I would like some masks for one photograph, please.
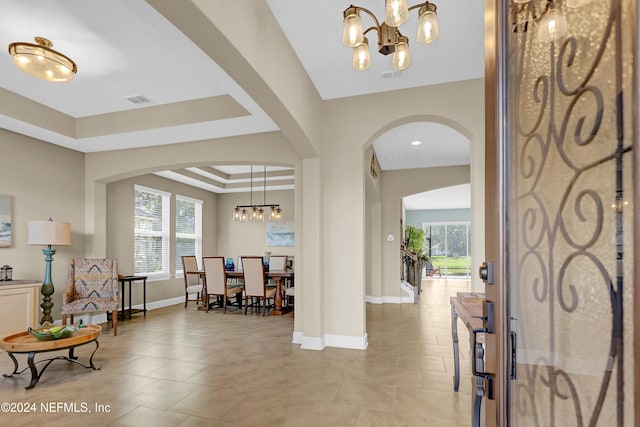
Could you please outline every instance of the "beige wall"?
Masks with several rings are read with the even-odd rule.
[[[108,231],[106,240],[107,244],[106,252],[107,256],[117,258],[119,274],[128,275],[133,275],[134,185],[139,185],[171,193],[170,226],[170,234],[175,236],[175,196],[179,195],[203,200],[202,211],[203,254],[216,254],[218,241],[218,196],[213,193],[153,175],[148,174],[111,183],[106,186],[106,205],[107,215],[106,226]],[[176,278],[174,265],[175,253],[175,239],[171,239],[170,252],[170,270],[171,278],[167,280],[155,281],[147,287],[147,303],[184,296],[184,282],[182,278]],[[142,291],[132,292],[133,305],[142,304]]]
[[[382,295],[371,295],[377,297],[387,297],[398,298],[406,295],[399,286],[401,274],[400,252],[401,236],[393,241],[387,241],[385,236],[392,233],[396,236],[402,232],[401,219],[406,227],[403,215],[402,197],[439,188],[468,183],[470,179],[470,166],[455,166],[447,167],[385,171],[382,175],[382,198],[383,202],[381,239],[383,239],[382,248]]]
[[[326,305],[325,333],[366,339],[366,332],[364,311],[365,273],[365,191],[369,162],[365,155],[365,149],[380,135],[390,129],[406,123],[418,121],[432,121],[452,127],[467,137],[472,145],[479,144],[484,147],[483,80],[471,80],[461,82],[326,101],[324,113],[325,125],[324,145],[322,153],[323,165],[324,224],[325,278],[323,287],[326,300],[332,303]],[[399,260],[399,249],[392,250],[392,259],[388,254],[387,240],[381,242],[382,248],[381,262],[383,266],[382,291],[384,295],[387,285],[396,288],[394,294],[398,296]],[[401,206],[385,206],[385,197],[382,196],[382,218],[389,217],[388,210],[396,209],[394,217],[400,219]],[[479,171],[484,168],[477,158],[478,150],[472,149],[471,165]],[[485,250],[479,246],[473,252],[483,256]],[[484,195],[484,188],[475,187],[471,190]],[[472,209],[479,209],[483,216],[484,207],[476,205]],[[394,273],[390,263],[395,263],[398,274]],[[381,238],[386,235],[383,218],[383,232]],[[400,225],[396,224],[393,229],[399,231]],[[475,226],[483,226],[483,222],[478,222]],[[466,183],[470,179],[467,171]]]
[[[248,205],[250,201],[250,193],[229,193],[218,196],[219,201],[217,214],[218,240],[218,254],[227,257],[233,257],[235,261],[239,255],[258,255],[263,256],[265,251],[271,251],[273,255],[285,255],[294,256],[296,247],[266,247],[266,230],[268,222],[236,222],[232,220],[232,212],[236,205]],[[281,190],[279,191],[267,191],[266,203],[278,203],[283,210],[284,217],[283,222],[293,223],[295,219],[294,190]],[[262,204],[263,200],[262,192],[257,193],[254,191],[253,202]]]
[[[63,293],[66,288],[68,259],[84,256],[84,154],[0,129],[0,194],[12,196],[12,246],[8,248],[0,248],[0,265],[10,265],[13,269],[13,279],[29,279],[39,282],[43,281],[45,266],[42,246],[27,246],[27,222],[31,220],[45,220],[50,217],[57,221],[70,222],[72,235],[71,246],[63,246],[53,247],[56,251],[52,265],[52,279],[55,289],[52,299],[54,304],[51,314],[54,319],[59,319]]]

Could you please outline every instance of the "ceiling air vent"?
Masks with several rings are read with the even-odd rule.
[[[143,95],[133,95],[135,96],[126,97],[126,99],[132,103],[137,105],[140,104],[150,103],[152,102],[148,98]]]
[[[400,78],[402,75],[401,71],[389,71],[381,73],[381,76],[382,80],[388,80]]]

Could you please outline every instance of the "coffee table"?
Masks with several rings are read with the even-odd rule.
[[[0,348],[8,353],[14,364],[14,371],[10,374],[2,374],[7,378],[11,377],[15,374],[21,374],[30,368],[31,374],[31,380],[29,385],[24,388],[29,389],[35,387],[43,373],[54,360],[66,360],[69,362],[75,363],[87,369],[100,370],[93,363],[93,357],[99,347],[98,339],[101,335],[102,329],[100,325],[85,325],[72,336],[68,338],[48,341],[42,341],[30,335],[28,331],[19,332],[5,337],[0,341]],[[74,348],[94,342],[96,347],[90,356],[88,365],[80,362],[74,354]],[[34,362],[35,355],[40,353],[63,350],[69,350],[68,356],[59,356],[41,360]],[[24,354],[28,352],[27,362],[28,366],[20,371],[18,362],[13,354]],[[42,369],[38,372],[36,365],[46,362]]]

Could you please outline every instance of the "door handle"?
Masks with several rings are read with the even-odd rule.
[[[472,330],[473,336],[473,349],[472,372],[473,375],[484,379],[484,387],[486,391],[487,399],[494,400],[493,382],[495,377],[494,374],[484,371],[479,371],[477,368],[477,363],[479,359],[484,360],[484,350],[481,344],[477,343],[477,333],[485,333],[487,332],[484,328]],[[479,355],[479,347],[482,353]]]
[[[511,343],[511,369],[510,380],[517,380],[517,374],[516,370],[517,366],[517,333],[514,331],[510,331]]]

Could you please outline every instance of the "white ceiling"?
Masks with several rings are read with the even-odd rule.
[[[247,93],[209,57],[146,2],[140,0],[0,0],[0,47],[15,41],[33,42],[35,35],[48,37],[57,49],[73,58],[78,63],[78,74],[71,82],[54,84],[38,80],[17,70],[4,47],[0,52],[0,87],[77,119],[89,118],[142,108],[192,102],[226,95],[246,110],[246,114],[147,129],[137,129],[113,134],[73,137],[18,120],[3,112],[11,106],[0,106],[0,127],[83,152],[150,146],[279,130],[277,126]],[[390,58],[375,52],[375,32],[369,33],[372,49],[372,67],[361,74],[351,69],[351,50],[341,44],[342,14],[349,1],[265,0],[322,98],[330,99],[483,77],[483,3],[475,0],[436,1],[441,33],[440,40],[428,47],[413,42],[417,17],[416,11],[412,11],[410,20],[399,29],[410,38],[413,65],[396,78],[382,79],[381,74],[390,71]],[[431,124],[415,124],[390,131],[374,144],[382,169],[452,164],[468,163],[468,143],[458,134],[443,126]],[[245,180],[248,166],[237,164],[238,170],[217,168],[228,180],[222,190],[239,191],[232,184]],[[362,0],[358,3],[382,17],[384,0]],[[175,179],[199,181],[197,172],[180,170],[165,173]],[[134,105],[125,98],[141,94],[151,100],[151,104]],[[425,143],[419,151],[403,142],[418,138]],[[217,181],[201,178],[205,186],[218,187]],[[368,16],[363,15],[364,26],[369,25]]]
[[[453,186],[425,192],[409,196],[403,198],[404,205],[406,210],[418,210],[431,209],[435,210],[442,209],[455,209],[470,208],[470,184],[462,184],[464,185]]]

